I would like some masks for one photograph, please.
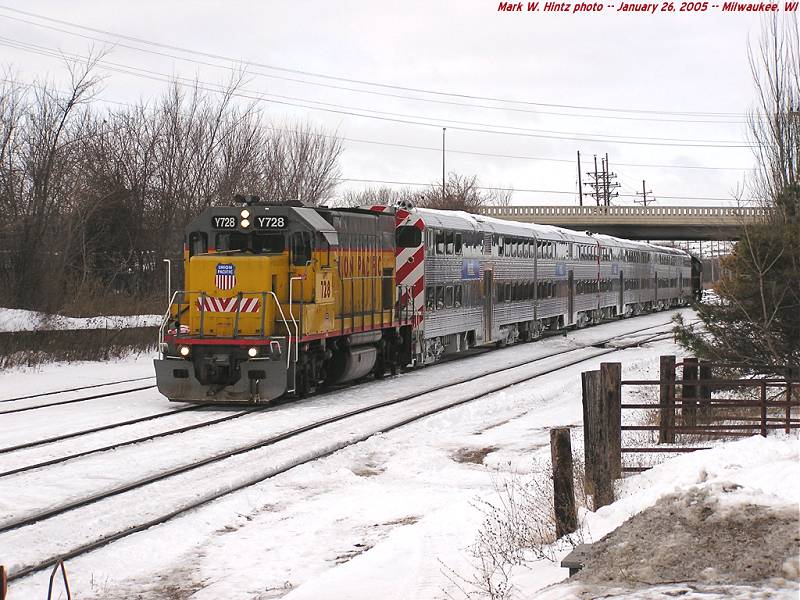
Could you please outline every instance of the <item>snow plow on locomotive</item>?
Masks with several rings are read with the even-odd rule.
[[[460,212],[377,205],[350,209],[309,208],[298,204],[264,204],[252,196],[240,206],[209,208],[188,226],[184,251],[185,290],[175,292],[160,331],[159,357],[155,362],[158,390],[170,400],[213,403],[238,402],[265,403],[287,394],[302,396],[327,383],[339,383],[431,363],[478,345],[506,345],[537,338],[544,332],[594,324],[607,319],[686,305],[696,293],[696,267],[688,253],[672,248],[546,226],[511,222]]]

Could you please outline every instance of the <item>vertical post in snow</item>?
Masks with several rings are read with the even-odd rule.
[[[613,502],[613,479],[610,457],[607,405],[600,371],[591,371],[582,373],[583,395],[585,469],[587,490],[593,497],[594,511]]]
[[[697,388],[695,384],[698,378],[698,359],[693,357],[683,359],[682,393],[681,398],[681,412],[683,425],[695,427],[697,423]]]
[[[569,428],[550,429],[550,439],[554,495],[554,510],[556,526],[556,537],[560,538],[567,534],[572,533],[577,530],[577,517],[574,492],[573,471],[570,432]]]
[[[675,417],[674,395],[675,389],[675,366],[676,360],[674,355],[660,357],[660,395],[659,410],[660,416],[659,443],[675,443],[675,433],[674,429]]]
[[[604,415],[605,419],[604,428],[607,432],[606,448],[611,479],[617,479],[621,477],[621,363],[601,363],[601,381],[603,386],[604,404]]]
[[[711,388],[710,384],[702,382],[712,380],[712,367],[710,361],[700,361],[699,366],[699,377],[700,381],[699,392],[699,410],[700,420],[704,423],[708,423],[711,418]]]

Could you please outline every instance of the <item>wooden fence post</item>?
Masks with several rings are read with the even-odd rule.
[[[711,419],[711,385],[702,381],[711,380],[713,372],[710,361],[700,361],[699,366],[699,377],[701,381],[699,388],[699,414],[701,422],[708,423]]]
[[[605,418],[604,427],[607,432],[607,448],[611,477],[618,480],[621,476],[621,363],[601,363],[601,382],[603,386],[604,400],[604,414]]]
[[[590,371],[581,373],[582,393],[582,402],[584,433],[584,482],[586,494],[594,496],[594,471],[595,455],[592,449],[595,433],[593,429],[593,415],[590,415],[590,403],[587,401],[590,390],[593,386],[593,376],[599,377],[599,372],[592,372]]]
[[[609,434],[607,425],[608,417],[606,408],[607,404],[603,388],[600,371],[590,371],[582,373],[583,395],[585,467],[587,490],[593,497],[594,511],[613,502],[613,478],[609,455]]]
[[[760,386],[760,433],[762,437],[767,437],[767,391],[766,380],[762,379]]]
[[[698,378],[698,359],[693,357],[683,359],[681,406],[682,424],[691,427],[695,427],[697,423],[697,387],[695,383]]]
[[[674,397],[675,389],[675,366],[676,360],[674,355],[660,357],[660,399],[659,408],[660,416],[659,443],[675,443],[675,433],[674,429],[675,417]]]
[[[550,438],[554,495],[554,509],[556,528],[556,537],[560,538],[577,530],[577,516],[574,492],[572,455],[570,433],[569,428],[550,429]]]

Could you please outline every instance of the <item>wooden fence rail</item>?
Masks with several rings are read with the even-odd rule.
[[[613,481],[624,473],[643,471],[650,467],[622,464],[622,455],[687,452],[706,449],[696,443],[719,437],[737,437],[758,434],[766,437],[770,431],[781,430],[787,433],[800,427],[800,418],[792,416],[792,408],[800,405],[800,380],[793,379],[787,367],[772,367],[772,373],[788,373],[785,377],[724,378],[720,373],[728,372],[739,365],[703,361],[690,357],[677,364],[676,356],[660,356],[659,380],[622,380],[620,363],[602,363],[599,371],[587,371],[582,374],[585,466],[587,491],[593,498],[595,509],[613,502]],[[622,403],[623,388],[632,386],[657,387],[658,402]],[[656,412],[656,424],[622,424],[622,410],[647,410]],[[657,443],[650,444],[639,441],[636,445],[623,445],[623,432],[657,432]],[[752,389],[753,400],[734,394]],[[681,378],[675,373],[681,367]],[[726,398],[718,395],[728,391]]]

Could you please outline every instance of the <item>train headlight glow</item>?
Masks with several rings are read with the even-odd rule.
[[[240,212],[242,219],[248,219],[250,215],[250,214],[249,210],[245,209]]]
[[[247,218],[243,218],[240,223],[242,228],[246,228],[249,227],[250,223],[250,222]]]
[[[179,351],[180,355],[184,357],[188,357],[190,353],[190,349],[189,346],[180,346]]]
[[[258,350],[256,347],[252,347],[248,349],[248,353],[249,357],[254,358],[258,355]]]

